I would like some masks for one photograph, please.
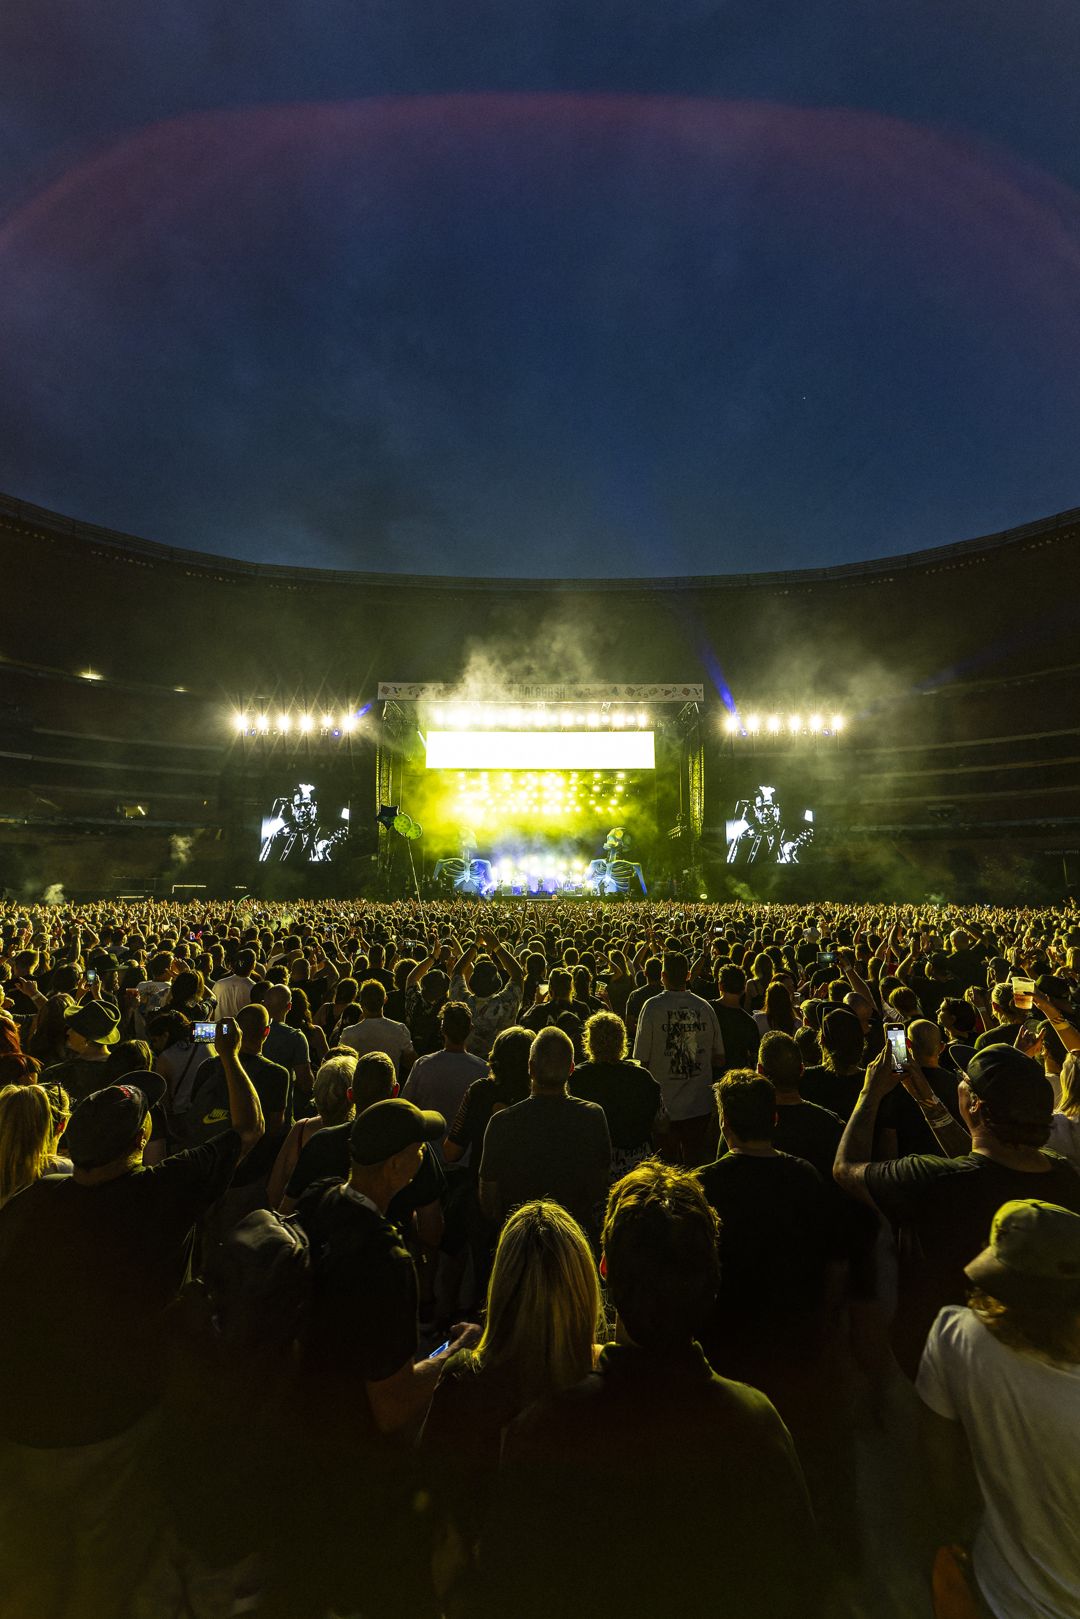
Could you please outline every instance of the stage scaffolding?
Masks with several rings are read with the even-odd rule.
[[[665,810],[657,825],[657,846],[651,857],[650,879],[666,890],[696,897],[703,888],[701,848],[705,809],[704,690],[699,683],[646,684],[552,683],[463,690],[450,683],[382,682],[378,690],[381,718],[376,762],[374,814],[383,806],[400,806],[408,813],[410,772],[423,768],[423,718],[436,705],[505,705],[524,710],[558,710],[569,705],[586,707],[606,721],[611,710],[646,705],[657,740],[657,801]],[[380,833],[380,868],[387,893],[402,888],[407,865],[402,839],[391,833]],[[422,871],[428,863],[423,841],[413,850]]]

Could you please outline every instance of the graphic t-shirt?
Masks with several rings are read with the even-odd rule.
[[[494,995],[483,997],[470,992],[462,975],[457,974],[451,982],[449,1000],[463,1002],[469,1007],[472,1017],[472,1028],[467,1043],[467,1051],[486,1060],[497,1035],[504,1029],[513,1026],[521,1005],[522,994],[521,985],[509,981]]]
[[[634,1044],[633,1058],[643,1064],[660,1084],[665,1107],[672,1120],[699,1118],[710,1114],[715,1106],[712,1085],[714,1071],[723,1068],[725,1057],[723,1042],[716,1014],[710,1003],[686,991],[665,991],[647,1001],[640,1012]]]

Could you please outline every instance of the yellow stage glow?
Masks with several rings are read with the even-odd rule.
[[[432,729],[427,735],[426,768],[431,769],[526,771],[572,769],[651,770],[655,768],[654,732],[650,731],[628,732],[557,732],[535,733],[515,731],[458,733]]]

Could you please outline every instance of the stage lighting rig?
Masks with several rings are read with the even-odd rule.
[[[762,737],[779,742],[784,740],[795,741],[802,738],[837,738],[846,728],[848,722],[841,712],[829,710],[822,704],[805,715],[778,707],[775,711],[763,711],[752,707],[744,714],[731,710],[724,713],[722,719],[722,729],[727,738],[756,740]]]

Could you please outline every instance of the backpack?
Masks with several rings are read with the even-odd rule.
[[[308,1238],[301,1224],[269,1209],[257,1208],[235,1223],[209,1236],[204,1245],[201,1285],[211,1330],[225,1352],[241,1357],[289,1352],[303,1336],[311,1295],[311,1256]]]

